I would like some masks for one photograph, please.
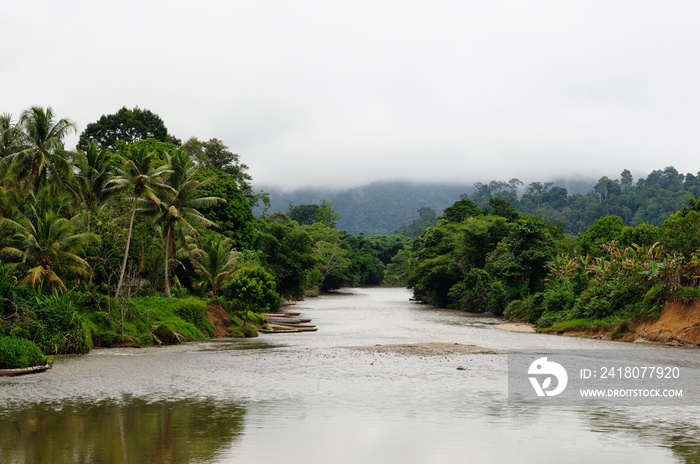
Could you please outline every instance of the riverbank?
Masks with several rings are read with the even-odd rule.
[[[535,325],[530,323],[518,322],[506,322],[494,325],[494,327],[501,330],[505,330],[510,332],[525,333],[536,333],[537,331]]]
[[[537,330],[537,332],[560,335],[641,343],[658,343],[681,346],[700,346],[700,300],[689,302],[678,301],[674,302],[667,302],[659,318],[655,320],[641,319],[622,321],[611,324],[603,324],[596,321],[580,320],[556,325],[550,328]],[[523,326],[529,326],[535,331],[534,325],[518,323],[506,323],[496,327],[507,330],[525,331],[507,327],[516,325]]]

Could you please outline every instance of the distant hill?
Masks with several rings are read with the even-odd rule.
[[[579,177],[561,178],[512,187],[518,182],[494,181],[469,185],[456,185],[429,183],[391,182],[377,182],[343,191],[308,189],[287,193],[273,189],[268,190],[272,204],[269,212],[288,212],[290,202],[296,204],[320,204],[323,199],[333,202],[333,207],[342,217],[337,227],[353,234],[378,235],[391,234],[403,224],[409,224],[419,217],[418,210],[424,207],[433,208],[439,217],[443,210],[465,195],[483,210],[489,207],[490,200],[497,197],[506,200],[520,213],[542,217],[553,224],[561,224],[565,231],[574,235],[586,231],[594,221],[607,215],[618,215],[626,226],[634,226],[644,223],[659,227],[670,215],[688,205],[689,197],[700,198],[700,173],[679,173],[673,166],[635,176],[625,169],[618,178],[602,177],[596,180]]]
[[[337,225],[338,229],[345,230],[353,234],[363,233],[367,235],[389,235],[404,223],[408,224],[418,217],[417,210],[422,207],[430,207],[440,215],[443,209],[449,206],[459,199],[461,194],[470,194],[475,188],[471,185],[427,184],[404,182],[375,182],[371,184],[346,190],[316,189],[304,189],[291,192],[286,192],[273,188],[262,187],[263,191],[269,193],[271,206],[268,212],[287,212],[291,201],[294,205],[309,204],[319,204],[323,199],[333,202],[333,207],[342,217]],[[258,216],[263,208],[257,207],[254,212]]]

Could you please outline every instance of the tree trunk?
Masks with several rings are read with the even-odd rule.
[[[131,218],[130,217],[130,221],[127,240],[125,252],[119,279],[116,291],[115,298],[119,297],[121,290],[125,273],[128,257],[133,227],[134,220],[136,211],[137,200],[137,196],[135,196],[134,199]]]
[[[33,167],[24,189],[24,197],[26,198],[27,195],[30,187],[34,183],[38,176],[39,172],[39,165],[35,163]]]
[[[165,249],[165,261],[164,265],[165,269],[165,286],[167,297],[171,299],[171,294],[169,280],[169,266],[168,268],[170,242],[171,232],[171,228],[168,224],[168,230],[166,238]]]

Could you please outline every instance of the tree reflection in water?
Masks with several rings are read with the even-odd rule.
[[[211,461],[227,450],[243,431],[245,411],[240,405],[195,399],[151,403],[143,399],[126,398],[118,402],[51,404],[34,404],[26,408],[4,411],[0,415],[0,463],[30,463],[34,464],[63,462],[78,463],[165,463],[180,464]]]

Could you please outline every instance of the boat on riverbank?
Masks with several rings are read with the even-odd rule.
[[[293,325],[273,324],[269,324],[271,329],[282,330],[293,330],[303,332],[314,332],[318,330],[317,326],[309,325]]]
[[[300,324],[301,320],[294,318],[278,318],[268,317],[267,319],[268,323],[274,323],[293,324]]]
[[[277,329],[271,328],[269,329],[258,329],[259,334],[260,333],[268,334],[283,333],[298,333],[302,332],[301,330],[297,329],[289,328],[291,329]]]
[[[307,332],[314,332],[318,330],[317,326],[311,325],[306,325],[312,320],[309,318],[303,318],[294,317],[300,315],[299,311],[294,313],[279,312],[264,313],[264,315],[267,319],[269,329],[258,330],[262,333],[284,333]]]
[[[51,368],[51,364],[48,363],[42,366],[33,366],[24,368],[4,369],[0,369],[0,377],[7,377],[24,375],[44,372]]]

